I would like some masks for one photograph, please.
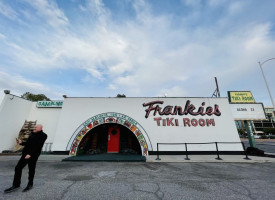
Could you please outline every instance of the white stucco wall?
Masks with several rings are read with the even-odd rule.
[[[30,113],[31,108],[33,104],[33,102],[32,102],[10,94],[6,94],[4,98],[0,107],[0,135],[1,139],[0,146],[0,153],[4,150],[12,150],[12,149],[16,144],[16,139],[25,121]]]
[[[60,108],[37,108],[36,106],[36,102],[32,105],[31,110],[31,111],[27,119],[27,120],[32,121],[33,121],[37,120],[37,124],[42,124],[43,126],[43,130],[47,135],[48,137],[45,143],[53,143],[53,140],[56,133],[56,130],[59,120],[60,113],[62,109]]]
[[[0,107],[0,134],[1,138],[0,147],[0,152],[12,149],[15,144],[15,140],[25,120],[32,121],[37,120],[37,123],[43,124],[44,130],[48,136],[46,143],[53,143],[52,151],[64,151],[69,150],[67,147],[71,138],[74,138],[78,130],[84,126],[83,123],[95,116],[104,113],[119,113],[128,116],[137,122],[143,128],[142,133],[145,135],[149,151],[156,151],[157,147],[157,143],[189,143],[212,142],[241,142],[239,138],[227,98],[65,98],[62,108],[36,108],[36,102],[31,102],[12,95],[6,95]],[[189,114],[185,115],[161,115],[157,114],[153,117],[153,111],[149,114],[148,118],[145,118],[146,110],[148,106],[144,107],[143,103],[158,101],[163,101],[163,104],[158,104],[162,109],[167,106],[181,106],[183,110],[188,99],[196,107],[195,112],[205,102],[204,108],[218,104],[221,116],[211,115],[200,115],[194,116]],[[189,119],[204,120],[211,119],[215,121],[215,126],[184,126],[183,118]],[[215,144],[209,145],[188,145],[188,151],[216,151]],[[242,151],[241,144],[219,144],[219,150],[224,151]],[[161,119],[159,127],[155,119],[160,117],[165,120],[173,118],[173,124],[177,118],[179,126],[163,126]],[[160,151],[185,151],[185,146],[160,146]]]
[[[45,142],[46,143],[52,143],[54,136],[56,132],[56,128],[59,120],[59,115],[61,111],[61,108],[36,108],[36,102],[32,102],[19,97],[14,96],[9,94],[5,96],[0,107],[0,135],[1,139],[0,146],[0,153],[4,150],[11,150],[16,144],[15,138],[17,138],[20,131],[25,121],[25,120],[30,121],[37,121],[37,124],[43,124],[43,131],[49,136]]]
[[[120,113],[129,116],[140,124],[147,133],[151,141],[152,149],[147,149],[150,151],[156,151],[156,147],[157,143],[189,143],[212,142],[241,142],[237,132],[227,98],[66,98],[63,104],[62,112],[60,114],[60,119],[58,124],[53,146],[53,151],[65,151],[68,144],[68,142],[75,132],[85,121],[98,114],[111,112]],[[218,105],[221,112],[221,116],[211,115],[198,116],[186,115],[181,116],[177,115],[159,115],[153,116],[152,111],[147,119],[145,116],[145,110],[149,107],[143,107],[143,103],[147,103],[155,100],[160,100],[165,102],[159,106],[163,108],[168,105],[175,106],[180,106],[184,109],[186,101],[190,100],[192,104],[196,107],[195,111],[201,106],[202,102],[206,102],[204,107]],[[196,119],[214,119],[215,123],[215,126],[193,127],[184,126],[183,122],[183,118]],[[158,117],[163,119],[170,118],[178,119],[179,123],[179,126],[158,126],[154,118]],[[209,145],[189,145],[188,148],[191,151],[216,151],[215,144]],[[241,144],[219,144],[219,150],[224,151],[241,151],[242,149]],[[160,151],[183,151],[185,150],[184,146],[161,146]]]

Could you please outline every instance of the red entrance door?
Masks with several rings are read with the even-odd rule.
[[[120,129],[117,127],[110,127],[108,131],[108,143],[107,152],[110,153],[117,153],[119,152],[120,136]]]

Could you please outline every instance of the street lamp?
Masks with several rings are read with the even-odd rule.
[[[274,117],[275,115],[275,108],[274,103],[270,90],[266,79],[262,68],[262,65],[267,62],[271,60],[274,60],[275,58],[271,58],[261,63],[260,61],[259,64],[259,65],[265,81],[267,89],[268,89],[269,95],[270,96],[273,107]]]

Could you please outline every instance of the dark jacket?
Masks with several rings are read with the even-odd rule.
[[[39,131],[41,132],[32,133],[31,135],[26,142],[20,144],[24,146],[22,153],[23,157],[24,156],[28,154],[33,158],[38,158],[41,153],[45,140],[46,142],[47,136],[43,131]]]

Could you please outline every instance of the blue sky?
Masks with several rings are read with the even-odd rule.
[[[131,97],[162,97],[166,93],[170,97],[211,97],[215,89],[214,77],[218,78],[222,97],[227,97],[227,91],[252,91],[257,102],[262,102],[267,106],[272,106],[258,63],[275,57],[275,1],[271,0],[260,1],[252,0],[151,0],[85,0],[81,1],[73,0],[48,1],[44,0],[16,0],[10,1],[0,0],[0,90],[10,89],[12,94],[20,95],[28,91],[36,94],[41,93],[45,94],[52,99],[62,99],[63,94],[73,97],[114,97],[119,93]],[[275,97],[275,59],[264,64],[263,68],[273,96]],[[0,91],[0,102],[5,94]]]

